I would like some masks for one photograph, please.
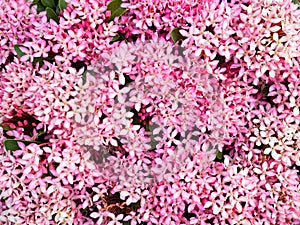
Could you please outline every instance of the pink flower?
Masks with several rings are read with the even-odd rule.
[[[228,60],[230,59],[232,54],[234,54],[234,50],[235,51],[240,47],[236,44],[232,44],[231,45],[230,40],[227,40],[224,44],[219,47],[219,54],[223,56]]]
[[[123,219],[124,215],[122,214],[120,214],[116,216],[112,213],[104,213],[104,215],[111,218],[112,220],[106,225],[122,225],[121,221],[120,223],[119,221]]]

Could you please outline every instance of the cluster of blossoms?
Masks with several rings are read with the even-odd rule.
[[[92,0],[0,0],[0,188],[0,224],[178,224],[300,225],[300,59],[300,11],[294,3],[283,0],[206,1],[176,0],[158,1],[114,0],[110,1]]]

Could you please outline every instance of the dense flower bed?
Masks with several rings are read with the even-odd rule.
[[[0,224],[225,224],[300,225],[300,219],[300,51],[300,12],[297,5],[287,0],[195,1],[185,0],[148,1],[124,0],[103,1],[97,0],[0,0],[0,169]]]

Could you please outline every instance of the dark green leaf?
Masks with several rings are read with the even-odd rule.
[[[42,4],[46,7],[54,8],[56,6],[54,0],[41,0]]]
[[[60,10],[62,10],[66,9],[67,5],[68,4],[64,1],[66,0],[59,0],[58,2],[58,6]]]
[[[86,82],[86,76],[88,72],[89,74],[90,75],[95,76],[96,72],[95,74],[95,71],[91,70],[85,70],[82,76],[83,84],[87,83]]]
[[[179,31],[179,28],[174,28],[171,32],[171,36],[172,40],[176,43],[178,41],[183,39],[183,37]]]
[[[238,173],[243,169],[241,167],[237,167],[237,171]]]
[[[46,131],[42,130],[38,130],[38,133],[36,139],[37,139],[43,135],[46,134]]]
[[[300,3],[299,0],[293,0],[294,4],[296,4],[300,5]],[[300,7],[300,6],[297,8],[299,11]]]
[[[24,47],[22,45],[16,44],[15,46],[14,44],[14,49],[19,57],[21,57],[27,54],[25,54],[25,53],[21,51],[20,47]]]
[[[14,151],[20,149],[20,147],[18,145],[16,140],[10,139],[8,139],[4,141],[4,146],[7,151]]]
[[[120,41],[125,40],[125,37],[123,35],[117,34],[117,35],[113,37],[112,41],[109,43],[112,43]]]
[[[146,125],[146,131],[150,131],[149,121],[146,121],[145,127]]]
[[[121,36],[118,34],[117,35],[113,37],[112,42],[111,40],[112,44],[114,42],[120,41],[119,40]]]
[[[10,126],[4,126],[0,125],[0,127],[2,127],[4,131],[14,130],[15,129],[8,127]]]
[[[123,0],[113,0],[107,5],[107,9],[111,11],[111,15],[108,20],[109,21],[115,20],[113,19],[117,17],[118,17],[124,14],[126,10],[126,9],[121,7],[122,1]]]
[[[48,58],[40,57],[36,57],[33,59],[33,63],[34,65],[39,62],[39,63],[43,63],[43,61],[53,62],[54,60],[54,59],[47,57]]]
[[[21,142],[25,144],[26,145],[28,145],[32,143],[36,143],[38,144],[41,142],[33,141],[20,140],[12,139],[6,139],[4,142],[4,146],[7,151],[14,151],[20,149],[19,145],[18,147],[18,142]]]
[[[39,62],[43,62],[45,58],[41,57],[36,57],[33,59],[33,63],[34,65]]]
[[[124,40],[125,40],[126,43],[128,43],[128,41],[125,37],[125,36],[121,34],[118,34],[112,38],[112,42],[111,40],[110,43],[111,44],[115,42],[120,42]]]
[[[122,0],[113,0],[107,5],[107,9],[111,11],[115,11],[116,10],[121,6],[122,2]]]
[[[34,5],[38,4],[39,0],[33,0],[32,3],[32,5]]]
[[[271,85],[267,84],[264,84],[261,91],[264,96],[267,97],[269,93],[269,90]]]
[[[48,20],[52,19],[58,23],[59,21],[57,14],[54,12],[54,10],[48,7],[46,9],[46,13]]]
[[[37,6],[37,12],[39,13],[45,11],[45,7],[40,3],[38,3]]]
[[[218,151],[216,156],[217,158],[217,159],[221,160],[223,156],[223,153],[219,151]]]
[[[119,8],[113,12],[112,13],[108,20],[109,21],[113,21],[114,19],[115,18],[120,16],[124,14],[126,10],[127,9],[121,8]]]
[[[39,0],[33,0],[30,6],[30,8],[33,6],[38,4],[39,2]]]
[[[267,87],[266,87],[262,90],[262,94],[265,96],[267,96],[269,92]]]
[[[86,82],[86,78],[87,70],[85,70],[82,76],[83,84],[87,83]]]

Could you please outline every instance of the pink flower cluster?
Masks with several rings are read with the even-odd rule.
[[[90,0],[66,0],[67,8],[57,12],[58,21],[49,18],[49,9],[38,13],[37,6],[26,0],[0,0],[0,224],[134,224],[187,224],[300,225],[300,108],[300,11],[293,2],[281,0],[206,1],[176,0],[156,1],[114,0],[110,1]]]

